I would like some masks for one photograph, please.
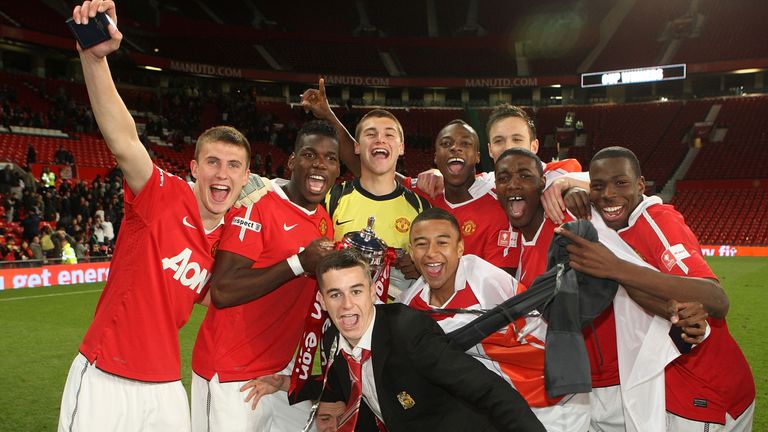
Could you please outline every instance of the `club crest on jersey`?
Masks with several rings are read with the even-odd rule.
[[[676,244],[666,249],[662,254],[661,259],[667,269],[667,270],[671,270],[676,263],[681,263],[683,259],[690,257],[690,254],[687,250],[684,245],[680,244]]]
[[[260,232],[262,227],[260,223],[243,218],[239,217],[233,217],[231,224],[234,225],[239,226],[242,228],[250,230],[256,232]]]
[[[327,224],[325,219],[321,219],[318,225],[318,228],[321,235],[325,236],[325,235],[327,231]]]
[[[404,233],[408,232],[410,225],[411,224],[409,220],[403,217],[402,217],[395,219],[395,227],[399,232]]]
[[[472,234],[476,231],[477,225],[471,220],[466,220],[462,225],[461,229],[462,233],[464,236],[468,236]]]
[[[499,232],[497,244],[501,247],[517,247],[518,233],[507,230],[501,230]]]
[[[213,244],[211,248],[211,256],[215,257],[216,255],[217,250],[219,246],[220,240],[216,240]]]

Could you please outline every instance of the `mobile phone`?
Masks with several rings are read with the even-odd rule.
[[[108,29],[109,24],[115,25],[111,18],[105,12],[97,12],[96,16],[89,19],[87,24],[77,24],[71,17],[65,21],[70,30],[71,30],[82,49],[86,49],[103,42],[107,41],[111,39]]]

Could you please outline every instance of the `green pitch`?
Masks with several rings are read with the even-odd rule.
[[[65,379],[80,342],[91,320],[101,289],[101,285],[77,285],[71,286],[0,291],[0,376],[5,377],[0,383],[0,431],[56,431],[60,399]],[[730,330],[741,346],[750,363],[757,385],[757,403],[754,430],[768,430],[768,340],[761,334],[768,326],[768,296],[765,291],[768,287],[768,258],[708,258],[708,262],[719,277],[730,298],[731,306],[728,318]],[[191,352],[195,335],[205,312],[205,308],[197,307],[181,335],[182,373],[185,386],[189,389]]]

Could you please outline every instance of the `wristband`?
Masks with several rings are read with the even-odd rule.
[[[295,276],[299,276],[306,272],[304,270],[300,261],[298,255],[293,255],[286,259],[288,263]]]

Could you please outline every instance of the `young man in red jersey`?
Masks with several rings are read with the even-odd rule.
[[[489,141],[487,145],[489,154],[494,164],[503,152],[511,148],[524,148],[536,154],[540,145],[537,135],[535,124],[526,111],[519,107],[504,103],[496,107],[491,113],[486,125],[486,131]],[[542,164],[547,182],[543,198],[546,214],[554,219],[556,223],[562,223],[563,212],[565,207],[562,197],[562,192],[570,187],[587,185],[588,181],[585,174],[580,172],[582,168],[578,161],[574,159],[565,159]],[[438,193],[442,190],[443,179],[436,175],[435,169],[419,174],[420,189],[431,195]],[[494,171],[481,173],[480,178],[494,185]]]
[[[505,214],[500,208],[492,185],[477,178],[475,167],[479,160],[479,138],[474,129],[465,122],[457,119],[450,122],[440,130],[435,140],[435,163],[445,180],[445,190],[429,200],[432,206],[446,210],[458,219],[465,254],[475,255],[492,264],[507,271],[512,274],[517,265],[517,257],[511,257],[507,253],[510,249],[509,224]],[[415,187],[416,180],[407,176],[403,181],[405,187],[411,187],[424,196],[424,193]]]
[[[681,214],[655,197],[644,197],[645,185],[636,156],[628,148],[610,147],[597,152],[590,165],[590,191],[576,190],[569,192],[566,200],[584,200],[588,193],[589,200],[608,227],[612,229],[648,263],[660,271],[652,271],[620,259],[604,246],[580,241],[568,233],[563,234],[576,243],[568,247],[572,268],[592,275],[616,280],[626,287],[632,297],[633,292],[642,296],[633,298],[645,308],[658,313],[671,298],[687,302],[701,302],[709,315],[708,322],[711,332],[705,341],[669,364],[665,371],[667,426],[669,430],[682,431],[708,430],[751,431],[755,396],[754,381],[749,366],[740,349],[730,334],[724,319],[728,309],[728,301],[714,274],[701,255],[698,241],[685,222]]]
[[[546,182],[544,174],[543,165],[537,155],[525,148],[513,147],[498,155],[495,166],[495,181],[498,200],[505,212],[511,227],[520,232],[519,245],[519,260],[516,277],[523,286],[531,286],[536,278],[546,271],[547,253],[557,225],[545,217],[541,198]],[[574,394],[559,398],[539,398],[537,405],[540,410],[533,410],[550,430],[586,431],[589,426],[589,397],[585,394]],[[530,326],[529,344],[543,347],[546,334],[546,325]],[[543,375],[544,359],[543,352],[537,360],[542,371],[541,379],[537,382],[543,394]]]
[[[125,176],[125,218],[118,237],[109,277],[96,309],[95,315],[70,370],[64,390],[59,421],[59,430],[161,431],[190,429],[189,408],[186,393],[181,383],[178,332],[188,319],[195,302],[203,301],[213,266],[213,255],[224,218],[248,178],[249,145],[245,137],[233,128],[221,127],[209,129],[198,138],[194,159],[190,164],[192,174],[197,180],[193,186],[154,165],[137,134],[134,122],[119,95],[112,80],[106,56],[118,49],[122,36],[114,25],[109,25],[110,40],[85,50],[78,49],[93,112],[104,138]],[[105,12],[117,22],[113,1],[87,2],[73,10],[73,19],[80,25],[95,17],[96,12]]]
[[[299,343],[307,314],[316,294],[316,279],[304,273],[313,271],[319,258],[333,249],[333,226],[329,215],[320,204],[339,175],[338,143],[334,129],[326,122],[315,121],[307,123],[298,133],[294,151],[287,162],[292,176],[288,182],[272,180],[272,189],[255,204],[240,208],[226,227],[218,250],[211,290],[212,303],[199,331],[193,354],[192,431],[231,431],[240,430],[281,431],[300,430],[309,416],[309,402],[291,406],[284,392],[262,397],[253,411],[241,390],[249,380],[282,372],[286,380],[291,373],[290,363]]]

